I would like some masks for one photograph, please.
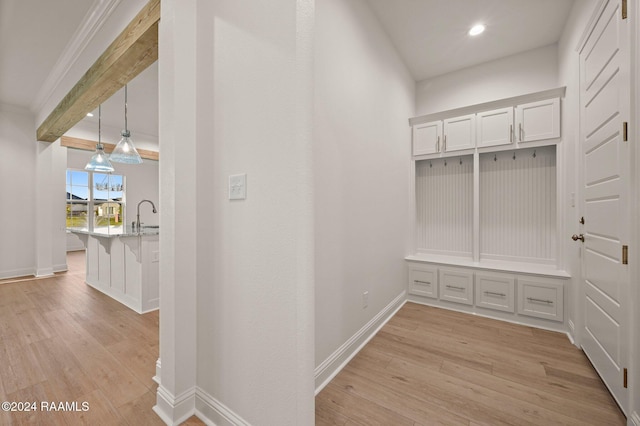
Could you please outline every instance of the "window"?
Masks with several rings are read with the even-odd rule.
[[[88,172],[79,170],[67,170],[66,184],[67,188],[66,203],[66,216],[67,228],[80,228],[94,231],[103,230],[109,232],[120,232],[125,221],[124,215],[125,207],[125,178],[121,175]]]
[[[83,171],[67,170],[66,179],[66,228],[88,228],[89,189],[89,173]]]

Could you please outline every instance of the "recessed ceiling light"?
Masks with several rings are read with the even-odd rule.
[[[479,24],[475,25],[470,29],[468,34],[472,36],[476,36],[480,34],[485,31],[485,26],[482,24]]]
[[[91,117],[95,116],[93,114],[93,113],[90,112],[86,114],[86,116]]]

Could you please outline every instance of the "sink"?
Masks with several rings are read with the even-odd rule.
[[[159,225],[142,225],[141,228],[144,229],[159,229]]]

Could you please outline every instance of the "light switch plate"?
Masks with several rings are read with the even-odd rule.
[[[229,175],[229,200],[237,200],[246,199],[246,174],[239,174],[235,175]]]

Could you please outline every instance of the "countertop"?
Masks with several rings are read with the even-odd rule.
[[[86,228],[67,228],[68,231],[74,233],[106,238],[125,237],[152,236],[159,235],[159,226],[143,226],[140,231],[133,231],[130,226],[126,227],[114,227],[107,229],[102,229],[90,231]]]

